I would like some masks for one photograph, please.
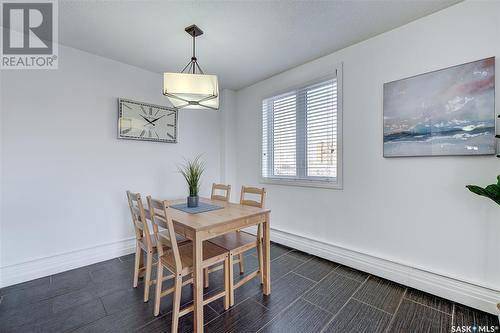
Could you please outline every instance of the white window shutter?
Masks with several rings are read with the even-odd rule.
[[[284,180],[288,181],[335,182],[337,177],[337,166],[338,162],[337,149],[338,140],[337,135],[338,104],[337,77],[317,82],[286,93],[265,99],[262,105],[262,178],[267,179]]]

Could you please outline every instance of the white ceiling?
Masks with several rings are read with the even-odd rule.
[[[405,0],[297,1],[89,1],[62,0],[59,6],[59,39],[62,44],[160,73],[167,71],[180,71],[189,61],[191,54],[191,39],[184,31],[184,27],[195,23],[206,33],[197,40],[197,56],[204,73],[218,74],[221,88],[239,89],[293,67],[392,29],[461,1],[459,0],[409,1]]]

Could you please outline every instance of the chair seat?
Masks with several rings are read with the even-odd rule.
[[[242,231],[235,231],[211,239],[208,241],[229,251],[234,255],[242,253],[253,248],[257,247],[258,243],[256,236],[246,232]]]
[[[228,251],[223,248],[209,242],[205,241],[203,244],[203,260],[202,267],[207,267],[212,265],[216,263],[223,262],[228,255]],[[182,265],[182,273],[185,274],[192,272],[193,264],[193,245],[191,241],[189,241],[179,245],[179,253]],[[174,256],[171,250],[167,250],[164,254],[160,259],[163,265],[173,272],[175,272],[175,263]]]

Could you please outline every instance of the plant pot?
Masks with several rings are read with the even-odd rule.
[[[199,203],[199,197],[197,196],[191,196],[187,197],[187,207],[192,208],[198,207]]]

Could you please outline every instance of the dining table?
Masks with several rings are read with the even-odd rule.
[[[233,232],[245,228],[262,224],[263,250],[263,268],[262,270],[263,286],[262,290],[264,295],[270,295],[271,291],[270,264],[270,210],[266,208],[261,208],[205,198],[200,198],[200,201],[210,204],[222,206],[224,208],[194,214],[175,209],[169,211],[174,227],[176,233],[192,241],[193,245],[193,312],[194,332],[200,333],[204,330],[203,313],[203,273],[202,264],[203,242],[226,233]],[[170,205],[185,203],[187,199],[169,201]]]

